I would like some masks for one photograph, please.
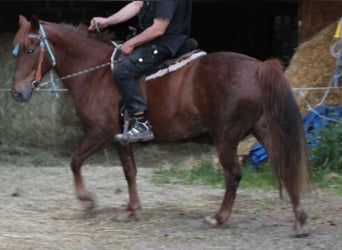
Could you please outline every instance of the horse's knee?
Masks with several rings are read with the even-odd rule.
[[[242,178],[242,172],[240,168],[239,169],[231,170],[224,169],[224,174],[225,180],[227,184],[227,185],[232,186],[238,186]]]
[[[82,164],[82,160],[80,159],[81,158],[76,155],[78,154],[74,154],[72,157],[70,165],[71,169],[73,173],[78,173],[80,170],[80,168]]]
[[[242,173],[241,169],[236,170],[238,171],[233,171],[233,178],[235,183],[239,184],[240,180],[241,182],[242,177]]]

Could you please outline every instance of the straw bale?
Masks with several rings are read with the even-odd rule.
[[[329,83],[332,83],[332,78],[335,70],[336,60],[330,53],[330,46],[336,41],[333,37],[336,29],[336,23],[332,23],[317,34],[310,40],[305,42],[298,47],[290,62],[290,63],[285,72],[285,74],[291,83],[292,87],[297,88],[329,87]],[[304,100],[310,103],[314,107],[322,101],[326,90],[313,90],[309,91],[302,91],[304,98],[296,91],[295,95],[300,107],[302,114],[306,113],[308,110]],[[323,103],[324,105],[329,104],[341,103],[341,89],[330,89],[327,97]],[[340,82],[338,86],[342,86]]]
[[[12,98],[10,92],[5,90],[11,87],[14,71],[15,60],[11,52],[13,48],[12,45],[13,34],[0,34],[0,122],[0,146],[6,149],[7,153],[16,153],[22,149],[23,155],[27,153],[26,148],[37,147],[69,154],[76,149],[84,135],[84,129],[75,113],[71,98],[68,92],[59,92],[60,96],[57,100],[50,92],[34,92],[30,102],[26,104],[19,104]],[[63,84],[59,83],[59,87],[63,88]],[[43,81],[48,80],[45,77]]]
[[[336,27],[336,23],[332,23],[313,37],[312,39],[300,45],[291,59],[290,63],[285,72],[286,77],[288,78],[293,88],[327,87],[332,79],[336,63],[336,59],[330,53],[330,45],[334,42],[333,38]],[[325,93],[325,90],[312,90],[310,91],[303,91],[304,98],[298,92],[294,92],[297,101],[300,107],[301,112],[303,115],[309,111],[305,101],[309,102],[313,107],[321,101]],[[341,96],[341,89],[334,90],[332,88],[323,104],[329,104],[342,103]],[[258,141],[253,137],[248,137],[239,144],[239,154],[247,154],[252,145]],[[342,86],[340,82],[338,86]]]

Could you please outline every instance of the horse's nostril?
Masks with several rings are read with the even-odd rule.
[[[23,97],[22,93],[17,91],[13,92],[12,91],[12,95],[16,101],[22,101]]]

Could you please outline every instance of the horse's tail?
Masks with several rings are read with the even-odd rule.
[[[288,81],[285,77],[282,70],[282,66],[279,60],[275,59],[269,59],[258,64],[258,78],[263,90],[264,106],[264,112],[269,132],[269,145],[265,145],[276,176],[279,182],[280,194],[282,196],[282,184],[284,184],[288,192],[297,196],[304,191],[310,190],[310,177],[308,165],[308,156],[306,140],[302,122],[302,117],[298,105],[292,92],[291,87]]]

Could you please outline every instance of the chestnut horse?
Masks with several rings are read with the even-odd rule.
[[[301,115],[289,83],[284,76],[280,62],[274,59],[270,59],[263,62],[243,54],[227,52],[215,52],[199,57],[177,70],[162,76],[147,80],[146,87],[149,108],[147,116],[153,127],[156,141],[175,141],[208,133],[216,149],[223,172],[225,183],[225,192],[220,209],[206,220],[210,225],[215,226],[226,223],[230,217],[238,186],[242,175],[242,171],[238,161],[237,148],[240,140],[250,133],[255,136],[267,151],[279,184],[280,191],[285,187],[293,207],[295,228],[302,232],[307,217],[300,202],[300,196],[310,182],[307,160],[307,150]],[[19,20],[19,28],[14,39],[16,51],[16,66],[12,88],[13,97],[19,102],[28,102],[41,77],[53,68],[59,76],[65,76],[91,67],[109,62],[113,49],[113,45],[90,36],[85,26],[76,27],[66,24],[40,21],[36,18],[27,19],[20,15]],[[77,198],[88,208],[92,208],[93,200],[90,194],[85,188],[80,168],[87,158],[112,143],[114,135],[122,131],[118,119],[120,95],[112,79],[110,67],[103,67],[96,70],[65,79],[63,83],[70,93],[78,116],[88,131],[86,137],[72,157],[71,164]],[[120,214],[120,218],[128,218],[136,215],[140,208],[136,179],[137,171],[131,146],[115,143],[116,148],[123,167],[128,186],[129,200],[127,206]]]

